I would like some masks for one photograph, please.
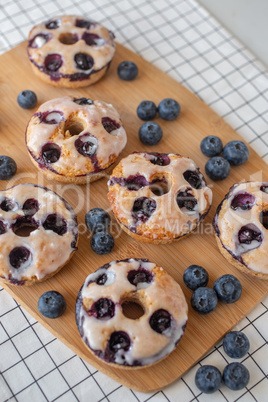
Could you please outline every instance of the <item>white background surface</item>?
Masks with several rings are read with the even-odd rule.
[[[268,0],[198,0],[198,2],[204,6],[227,28],[238,38],[268,67]]]
[[[151,1],[135,0],[98,0],[73,2],[73,0],[20,0],[14,1],[0,0],[0,52],[4,52],[26,38],[32,26],[55,15],[64,13],[83,15],[101,22],[115,32],[117,41],[133,50],[180,82],[197,95],[229,123],[268,163],[268,77],[264,66],[201,7],[193,0],[155,0]],[[127,389],[99,372],[93,367],[83,361],[56,339],[11,298],[6,291],[0,288],[0,401],[82,401],[91,402],[104,401],[117,402],[148,401],[157,402],[168,401],[175,402],[204,401],[266,401],[268,393],[268,297],[237,325],[249,338],[251,345],[249,353],[242,360],[250,372],[251,378],[247,388],[234,393],[224,386],[213,395],[204,395],[195,387],[194,378],[198,366],[212,363],[222,371],[230,360],[223,351],[221,342],[191,370],[171,386],[160,392],[144,394]],[[267,178],[268,169],[263,173]]]

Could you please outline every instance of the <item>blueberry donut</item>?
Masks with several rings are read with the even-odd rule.
[[[113,212],[121,227],[132,237],[143,242],[154,243],[168,243],[178,239],[194,230],[209,211],[212,200],[212,191],[206,184],[205,180],[198,167],[191,159],[183,157],[177,154],[171,154],[136,152],[121,160],[114,170],[108,183],[109,190],[108,197]]]
[[[72,208],[67,202],[54,192],[45,187],[32,184],[20,184],[0,192],[0,281],[13,285],[32,285],[33,283],[40,282],[56,274],[70,259],[77,247],[78,233],[78,228],[76,216]]]
[[[78,295],[76,306],[76,320],[79,332],[84,342],[95,355],[107,363],[131,367],[150,365],[162,359],[172,352],[180,340],[186,328],[188,308],[182,289],[164,269],[145,259],[127,259],[106,264],[94,273],[88,276]],[[131,301],[139,304],[143,310],[143,315],[136,319],[128,318],[124,313],[123,304]]]
[[[233,185],[217,209],[213,222],[216,238],[220,251],[226,259],[238,269],[252,276],[268,280],[268,182],[246,182]]]
[[[97,180],[107,174],[107,170],[114,163],[126,144],[127,138],[119,115],[112,105],[101,101],[66,96],[61,98],[54,99],[42,104],[32,117],[26,129],[26,143],[29,154],[34,165],[50,178],[61,182],[81,184]]]
[[[59,16],[33,27],[29,34],[28,41],[28,56],[34,71],[38,76],[46,82],[54,86],[75,88],[90,85],[96,82],[105,74],[109,67],[115,52],[114,35],[113,33],[98,23],[78,16]]]

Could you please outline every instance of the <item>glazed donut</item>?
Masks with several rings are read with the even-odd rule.
[[[167,243],[178,239],[194,230],[209,211],[212,200],[212,190],[207,186],[203,176],[194,162],[177,154],[168,154],[136,152],[121,160],[114,170],[108,183],[108,198],[113,212],[121,227],[132,237],[143,242],[154,243]]]
[[[35,114],[31,118],[26,130],[26,143],[29,154],[34,165],[50,178],[61,182],[81,184],[97,180],[107,174],[108,169],[115,161],[126,144],[127,138],[119,115],[113,106],[102,101],[65,96],[51,100],[41,105]]]
[[[15,285],[31,285],[36,282],[40,282],[56,274],[70,259],[77,247],[78,235],[78,226],[76,216],[72,208],[67,202],[54,192],[45,187],[26,183],[28,184],[20,184],[0,192],[0,280],[5,283]]]
[[[76,304],[76,320],[79,332],[84,342],[95,355],[107,363],[132,367],[151,365],[171,353],[183,335],[187,321],[188,307],[183,293],[178,283],[160,267],[145,259],[127,259],[106,264],[88,276],[79,293]],[[136,320],[128,318],[124,315],[122,306],[125,301],[135,301],[144,308],[144,314]]]
[[[110,31],[98,23],[78,16],[58,16],[50,20],[37,25],[30,31],[28,39],[28,56],[34,71],[41,79],[50,84],[55,86],[76,88],[93,84],[97,81],[105,74],[109,67],[115,51],[114,34]]]
[[[243,272],[255,277],[268,280],[268,182],[245,182],[233,185],[218,207],[213,222],[216,239],[221,252],[226,259],[237,268]]]

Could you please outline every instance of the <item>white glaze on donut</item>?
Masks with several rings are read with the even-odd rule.
[[[36,25],[30,32],[28,40],[29,40],[28,53],[30,60],[43,71],[44,63],[46,56],[50,54],[57,54],[61,56],[63,60],[61,67],[53,75],[71,75],[76,73],[89,74],[93,71],[98,71],[105,67],[113,58],[115,50],[114,37],[108,29],[96,22],[92,22],[90,29],[83,28],[75,26],[76,20],[83,20],[82,16],[57,16],[52,20],[58,20],[60,24],[59,28],[53,29],[46,28],[46,22]],[[94,59],[94,64],[90,70],[84,70],[78,69],[74,59],[77,53],[83,53],[88,54]],[[100,38],[94,46],[89,45],[81,38],[85,32],[98,35]],[[64,44],[59,40],[61,36],[67,34],[77,35],[78,40],[72,44]],[[49,39],[47,42],[43,36],[36,36],[39,35],[48,35]]]
[[[212,201],[212,193],[211,188],[207,187],[203,177],[194,161],[176,154],[168,154],[170,161],[169,165],[162,166],[150,163],[151,153],[134,153],[121,160],[121,161],[112,174],[108,183],[109,189],[108,197],[113,211],[117,219],[132,231],[133,225],[133,217],[132,213],[134,201],[138,198],[145,197],[155,200],[157,207],[155,211],[145,223],[139,223],[134,229],[137,234],[154,239],[174,239],[187,233],[193,230],[208,211]],[[118,184],[113,184],[113,177],[121,177],[126,179],[132,175],[142,175],[148,183],[152,182],[153,178],[164,176],[168,180],[170,188],[168,192],[160,196],[155,195],[151,190],[149,184],[136,191],[130,191],[125,187]],[[176,198],[177,193],[186,189],[190,189],[191,194],[197,199],[197,206],[191,211],[179,208]],[[183,177],[183,173],[188,170],[191,171],[197,171],[202,181],[202,186],[197,189],[193,188]]]
[[[260,190],[261,186],[265,184],[261,182],[245,182],[233,186],[220,206],[214,220],[214,225],[216,233],[225,249],[234,257],[244,264],[247,268],[260,273],[268,274],[268,230],[264,227],[260,221],[260,214],[264,211],[268,211],[268,193]],[[262,241],[258,243],[255,239],[249,244],[239,242],[238,237],[238,233],[242,227],[252,224],[259,229],[262,237]],[[244,193],[252,194],[255,198],[254,205],[249,209],[244,210],[240,208],[234,210],[231,206],[232,202],[237,195],[246,194]],[[268,189],[268,182],[266,184]]]
[[[0,207],[0,221],[6,226],[7,232],[0,235],[0,277],[14,283],[22,284],[25,282],[35,280],[41,280],[46,277],[50,276],[62,266],[70,259],[71,255],[76,249],[78,230],[76,217],[72,209],[62,198],[52,191],[44,187],[31,184],[20,184],[0,193],[0,206],[5,198],[11,201],[17,205],[13,210],[5,211]],[[26,217],[22,208],[25,201],[33,198],[39,202],[39,210],[31,216],[38,226],[28,237],[17,236],[12,227],[20,217]],[[62,235],[57,234],[52,230],[45,230],[42,224],[50,214],[56,214],[66,221],[66,232]],[[31,259],[22,264],[19,269],[12,267],[9,260],[10,252],[17,247],[24,247],[31,252]]]
[[[166,356],[173,350],[183,334],[187,320],[188,307],[181,288],[162,268],[146,260],[130,259],[122,261],[115,261],[107,264],[108,268],[103,268],[88,276],[81,290],[82,303],[77,313],[77,322],[80,334],[92,351],[99,355],[105,353],[111,334],[116,331],[124,331],[130,337],[131,345],[128,351],[120,349],[110,362],[128,366],[152,364]],[[99,319],[87,313],[93,303],[102,298],[109,298],[115,303],[115,313],[113,317],[108,319]],[[163,309],[169,312],[172,317],[171,326],[162,333],[155,332],[150,325],[149,320],[153,313],[159,309]],[[136,320],[125,317],[122,310],[122,301],[131,299],[138,300],[144,308],[144,315]],[[142,269],[152,273],[153,278],[151,282],[146,284],[140,283],[136,286],[130,283],[127,276],[130,271]],[[101,286],[94,282],[104,272],[115,279]],[[107,355],[103,359],[109,362]]]
[[[65,96],[65,97],[53,99],[41,105],[37,111],[32,117],[28,125],[26,133],[26,141],[28,150],[30,154],[39,164],[39,166],[45,169],[50,169],[55,173],[72,178],[78,176],[95,173],[96,169],[94,162],[96,159],[98,164],[97,171],[100,171],[110,166],[116,159],[126,144],[127,138],[119,114],[111,104],[96,100],[93,105],[80,105],[74,102],[76,98]],[[44,145],[51,142],[60,146],[61,153],[60,158],[55,163],[45,164],[42,158],[41,152]],[[90,157],[80,154],[74,144],[79,137],[82,141],[87,140],[87,132],[91,135],[91,141],[95,143],[96,151],[94,154],[94,160]],[[101,120],[107,116],[120,126],[110,133],[106,132]],[[82,131],[76,135],[72,135],[66,130],[71,121],[76,121],[81,125]],[[49,112],[49,119],[58,122],[55,124],[50,124],[41,121],[39,115]]]

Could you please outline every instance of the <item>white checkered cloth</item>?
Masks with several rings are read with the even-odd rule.
[[[268,76],[264,66],[243,46],[200,6],[193,0],[78,0],[18,0],[14,1],[0,0],[0,52],[6,51],[26,38],[32,26],[57,14],[79,14],[87,16],[100,22],[115,32],[117,41],[133,50],[180,82],[197,95],[221,116],[268,162]],[[200,393],[194,382],[195,372],[200,365],[213,364],[222,371],[230,360],[222,350],[221,342],[195,367],[172,385],[160,392],[144,394],[126,388],[117,383],[77,357],[74,353],[55,338],[10,297],[6,291],[0,288],[0,401],[80,401],[93,402],[100,401],[121,402],[150,401],[154,402],[169,401],[177,402],[200,401],[266,401],[268,393],[268,318],[268,297],[235,328],[243,331],[250,339],[251,346],[248,355],[241,360],[249,370],[251,377],[248,386],[240,391],[231,391],[225,386],[211,396]]]

